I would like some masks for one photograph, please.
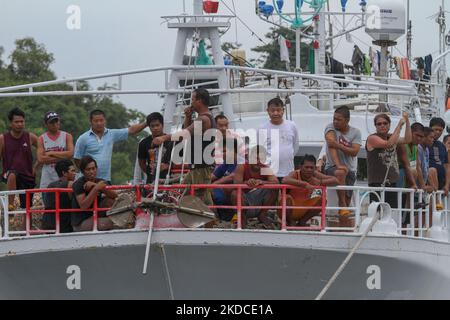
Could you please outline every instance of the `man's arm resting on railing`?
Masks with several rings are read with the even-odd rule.
[[[295,171],[293,172],[292,172],[287,176],[283,178],[282,183],[283,184],[291,185],[309,189],[313,189],[313,186],[308,183],[308,182],[297,179]]]
[[[89,192],[87,196],[83,193],[78,195],[76,195],[76,199],[80,208],[80,209],[85,210],[92,207],[93,204],[98,194],[99,190],[99,185],[95,185]]]
[[[118,193],[114,190],[108,189],[109,188],[104,188],[104,189],[100,191],[106,195],[106,197],[107,197],[111,199],[116,199],[118,197]]]

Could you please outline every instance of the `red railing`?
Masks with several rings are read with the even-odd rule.
[[[242,206],[242,199],[243,190],[254,189],[244,184],[230,184],[224,185],[202,184],[191,185],[179,184],[176,185],[160,185],[158,191],[167,191],[181,189],[189,189],[189,194],[195,195],[196,189],[236,189],[237,193],[237,201],[236,205],[217,205],[209,206],[210,209],[233,209],[237,210],[238,221],[237,222],[237,228],[242,229],[241,219],[243,210],[254,209],[266,209],[281,210],[281,230],[288,230],[319,231],[325,230],[326,224],[325,216],[326,208],[326,199],[327,191],[325,186],[319,186],[314,188],[322,190],[322,199],[321,206],[305,207],[307,206],[287,206],[286,200],[287,190],[295,189],[299,189],[299,187],[287,185],[273,184],[268,184],[257,187],[264,189],[281,189],[281,205],[275,206]],[[61,209],[59,197],[61,193],[71,193],[73,189],[56,188],[54,189],[40,189],[26,190],[26,235],[53,233],[60,234],[60,228],[61,214],[91,211],[93,212],[93,231],[98,231],[98,216],[99,212],[107,211],[111,208],[99,208],[96,196],[92,209]],[[321,224],[317,227],[312,226],[308,227],[291,226],[287,226],[287,209],[306,209],[315,210],[320,209],[321,213]],[[45,213],[55,213],[55,230],[31,230],[31,214],[43,214]],[[31,209],[31,193],[55,193],[55,209],[46,210],[44,209]],[[140,201],[142,197],[141,189],[153,190],[153,185],[136,185],[132,186],[106,186],[108,190],[135,190],[136,201]]]

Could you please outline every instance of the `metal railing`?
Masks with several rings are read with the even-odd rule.
[[[158,192],[172,191],[188,189],[189,194],[194,195],[197,189],[234,189],[237,193],[237,203],[233,205],[212,205],[209,209],[235,209],[238,216],[237,229],[242,229],[241,218],[244,210],[255,209],[276,210],[281,212],[281,231],[353,232],[358,232],[364,217],[366,213],[364,207],[369,204],[369,194],[376,194],[376,198],[381,202],[385,201],[387,192],[391,192],[396,194],[398,206],[392,209],[393,217],[397,227],[397,235],[423,238],[427,237],[431,227],[438,226],[445,230],[449,231],[450,221],[450,213],[448,197],[441,191],[428,194],[421,190],[417,190],[401,188],[380,188],[355,186],[317,187],[323,193],[320,206],[309,207],[301,206],[288,206],[286,201],[289,190],[300,188],[288,185],[269,184],[258,187],[263,189],[280,190],[280,196],[278,205],[266,206],[244,206],[243,201],[244,190],[253,189],[246,185],[213,185],[209,184],[199,185],[178,185],[161,185]],[[60,208],[59,196],[63,193],[72,192],[72,189],[35,189],[31,190],[10,191],[0,192],[0,204],[3,215],[3,236],[7,238],[17,236],[31,236],[41,234],[60,234],[60,228],[61,214],[91,211],[93,212],[93,232],[98,232],[97,225],[99,213],[109,210],[109,208],[100,208],[96,199],[91,209],[64,209]],[[287,212],[294,209],[315,210],[319,212],[320,222],[319,226],[287,226]],[[33,209],[31,205],[31,193],[55,193],[55,209],[51,210],[39,209]],[[32,214],[43,214],[46,213],[55,213],[55,230],[32,230],[31,220]],[[344,209],[349,210],[354,213],[348,217],[354,218],[354,227],[338,227],[328,226],[328,221],[340,215],[332,212]],[[332,205],[331,194],[337,191],[353,191],[353,205],[347,208]],[[8,196],[26,194],[26,209],[17,211],[8,211]],[[107,186],[111,190],[135,191],[136,201],[141,201],[141,193],[143,189],[152,190],[152,185],[131,185],[127,186]],[[17,231],[10,231],[9,217],[16,215],[25,215],[25,230]],[[436,203],[441,203],[443,209],[438,211],[440,215],[439,221],[434,221],[433,216],[436,212]],[[416,203],[422,203],[425,199],[426,204],[415,209]],[[406,206],[403,206],[404,196],[409,196]],[[409,224],[404,223],[405,217],[409,217]]]

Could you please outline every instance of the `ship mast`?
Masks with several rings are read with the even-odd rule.
[[[410,17],[410,0],[407,0],[407,56],[409,63],[410,67],[412,64],[412,21]]]
[[[224,67],[224,61],[221,46],[221,37],[219,29],[228,29],[231,25],[229,20],[235,16],[215,15],[204,15],[203,0],[193,0],[193,15],[184,14],[180,16],[169,16],[163,17],[168,23],[168,28],[177,29],[177,38],[174,52],[173,61],[173,66],[180,66],[183,64],[184,54],[187,48],[187,43],[192,42],[192,48],[188,48],[188,52],[194,52],[194,48],[199,46],[199,39],[209,39],[211,44],[211,48],[214,64],[220,67]],[[181,72],[176,70],[171,71],[167,84],[167,89],[176,90],[180,88],[180,82],[185,88],[189,82],[195,87],[195,82],[204,80],[213,81],[217,81],[219,88],[225,90],[229,88],[228,78],[225,70],[215,71],[197,69],[195,64],[190,66],[191,68],[185,72]],[[173,123],[174,116],[177,106],[178,94],[172,93],[166,96],[164,102],[164,118],[166,130],[170,130],[175,123]],[[235,117],[233,111],[231,93],[225,93],[220,95],[224,114],[229,118],[233,127]],[[196,59],[190,56],[189,60]]]

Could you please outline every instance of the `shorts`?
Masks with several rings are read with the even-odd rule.
[[[17,172],[13,170],[8,170],[7,172],[2,175],[2,182],[7,183],[8,178],[10,174],[15,174],[16,178],[16,190],[20,190],[33,189],[35,188],[35,183],[34,181],[32,182],[24,178],[24,176]],[[26,195],[24,194],[20,194],[19,196],[21,209],[22,208],[26,208]],[[34,195],[32,192],[30,195],[30,202],[32,205],[33,201],[33,197]]]
[[[357,176],[356,172],[352,171],[348,171],[350,172],[347,174],[345,182],[346,186],[354,186],[356,182]],[[325,174],[329,176],[335,176],[336,166],[334,166],[325,170]],[[353,191],[350,190],[345,192],[348,198],[351,198],[353,194]]]
[[[291,195],[287,193],[286,200],[287,206],[308,207],[318,207],[315,209],[309,209],[303,208],[291,209],[290,215],[290,219],[297,221],[303,218],[307,213],[314,212],[320,213],[322,209],[322,196],[317,197],[307,198],[295,198]],[[278,210],[278,214],[281,220],[282,214],[281,210]],[[280,201],[281,204],[281,198]]]
[[[272,189],[253,189],[247,193],[243,194],[243,206],[262,206],[264,205],[264,201],[269,197],[274,190]],[[262,209],[244,209],[245,214],[246,218],[255,218],[259,216]]]

